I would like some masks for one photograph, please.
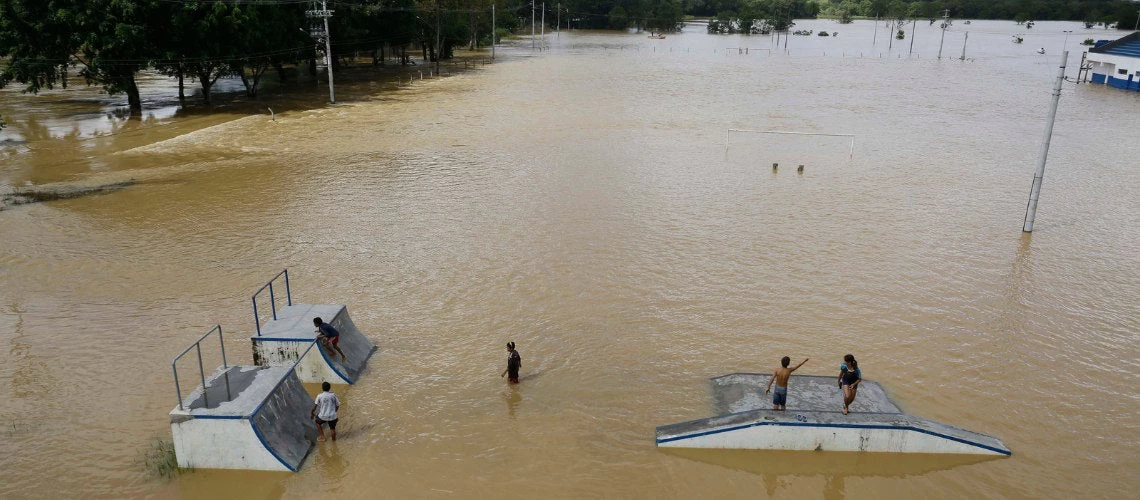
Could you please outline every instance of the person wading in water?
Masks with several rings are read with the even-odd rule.
[[[508,382],[515,384],[519,383],[519,371],[521,368],[521,357],[515,349],[515,342],[508,342],[507,345],[508,354],[507,367],[501,375],[501,377],[509,375]]]

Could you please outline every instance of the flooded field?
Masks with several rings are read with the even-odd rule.
[[[0,90],[2,190],[126,185],[104,194],[6,207],[0,214],[0,461],[2,497],[397,497],[665,498],[1120,497],[1139,487],[1140,384],[1140,140],[1129,118],[1140,114],[1138,95],[1091,85],[1065,84],[1033,235],[1020,231],[1060,52],[1067,43],[1075,69],[1081,40],[1124,35],[1087,31],[1078,23],[1038,23],[1018,45],[1010,38],[1024,28],[1005,21],[958,22],[945,36],[942,60],[937,59],[941,30],[920,21],[914,39],[887,41],[885,28],[820,20],[799,22],[796,28],[839,32],[836,37],[790,37],[786,50],[764,36],[709,36],[700,25],[658,41],[639,34],[572,32],[546,35],[547,51],[531,51],[527,41],[499,50],[496,64],[410,84],[346,79],[336,106],[323,106],[320,85],[287,97],[275,120],[258,105],[221,107],[216,113],[178,111],[172,83],[152,77],[143,93],[150,113],[139,121],[125,121],[118,98],[75,89],[33,97]],[[344,402],[339,441],[315,447],[299,474],[195,470],[166,481],[150,477],[142,458],[155,439],[170,439],[168,413],[176,401],[169,360],[217,322],[226,328],[230,361],[250,363],[250,293],[285,266],[290,270],[295,301],[348,303],[357,326],[381,346],[358,385],[336,389]],[[846,352],[909,413],[1001,437],[1014,456],[998,460],[801,453],[667,452],[654,447],[654,426],[711,415],[708,377],[739,371],[768,371],[785,355],[811,358],[802,373],[832,375]],[[521,385],[510,389],[500,377],[508,340],[516,341],[524,362]],[[784,136],[732,130],[855,134],[853,153],[847,137]]]

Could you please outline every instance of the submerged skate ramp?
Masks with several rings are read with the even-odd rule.
[[[791,450],[1010,455],[1009,449],[997,438],[905,414],[888,397],[880,385],[866,380],[860,384],[858,395],[848,415],[841,414],[842,396],[835,376],[791,376],[786,411],[771,410],[771,400],[764,393],[770,374],[736,373],[711,379],[716,410],[722,415],[664,426],[656,428],[656,444],[661,447]]]
[[[259,366],[235,366],[219,369],[185,399],[180,406],[169,412],[178,466],[185,468],[211,468],[298,471],[316,438],[317,430],[309,415],[313,401],[290,366],[263,367]]]
[[[260,335],[252,337],[254,364],[261,366],[296,366],[296,372],[301,381],[308,383],[326,382],[352,385],[357,380],[377,346],[354,325],[345,305],[293,304],[276,310],[276,318],[260,326]],[[312,321],[317,316],[340,332],[339,346],[347,358],[342,360],[339,354],[319,344],[306,355],[301,356],[314,341],[317,334]]]

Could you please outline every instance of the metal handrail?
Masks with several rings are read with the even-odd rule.
[[[172,367],[178,400],[178,409],[183,410],[183,405],[177,368],[177,362],[192,349],[196,349],[200,374],[200,378],[203,390],[203,398],[206,408],[209,408],[208,395],[208,390],[204,376],[204,369],[202,360],[200,343],[213,333],[217,332],[221,349],[222,360],[224,369],[228,367],[225,353],[223,332],[220,325],[215,325],[212,329],[202,336],[190,346],[173,358]],[[227,396],[227,400],[232,399],[228,376],[226,372],[225,377]]]
[[[253,312],[255,319],[256,331],[258,336],[261,336],[260,325],[260,319],[258,314],[257,301],[257,296],[268,288],[269,292],[272,317],[275,321],[277,318],[276,313],[275,296],[273,286],[273,282],[283,275],[286,289],[287,299],[287,305],[292,306],[291,293],[287,268],[276,275],[253,294],[252,298]]]

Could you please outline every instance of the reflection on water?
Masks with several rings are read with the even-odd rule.
[[[720,450],[703,449],[659,448],[662,453],[760,476],[768,497],[776,498],[794,495],[795,491],[783,491],[781,485],[790,479],[823,479],[823,497],[827,499],[846,499],[846,479],[851,478],[906,478],[995,460],[999,457],[976,455],[932,455],[869,453],[833,453],[786,451]]]
[[[113,135],[66,123],[72,115],[102,121],[108,102],[39,106],[57,97],[3,99],[0,110],[26,142],[0,162],[0,185],[101,185],[135,178],[138,183],[115,193],[11,207],[0,216],[0,401],[0,422],[36,422],[0,439],[1,496],[208,497],[433,496],[437,491],[477,497],[518,493],[543,498],[915,497],[1113,495],[1139,487],[1130,466],[1140,461],[1135,373],[1140,373],[1139,257],[1140,179],[1132,167],[1140,151],[1108,117],[1140,114],[1136,96],[1099,86],[1065,86],[1034,234],[1020,232],[1056,60],[1028,53],[1040,45],[1055,57],[1075,23],[1039,23],[1024,46],[1009,43],[1013,22],[972,22],[968,60],[936,59],[940,29],[917,26],[914,58],[873,45],[871,22],[841,25],[821,20],[798,23],[804,29],[840,31],[840,37],[792,37],[787,53],[726,53],[724,47],[772,45],[768,37],[708,36],[695,27],[661,41],[633,34],[569,32],[548,39],[549,51],[502,47],[500,63],[456,76],[388,87],[348,81],[341,106],[297,106],[272,118],[252,105],[130,123],[106,119]],[[314,449],[297,475],[198,470],[166,483],[148,482],[134,460],[152,435],[169,433],[167,412],[176,404],[169,358],[212,324],[223,324],[232,361],[249,363],[249,292],[287,265],[298,301],[350,303],[355,323],[381,346],[359,384],[335,389],[345,403],[342,440]],[[765,369],[782,355],[833,361],[849,351],[907,412],[1003,438],[1015,455],[977,464],[952,458],[710,453],[694,458],[658,451],[652,443],[655,425],[709,416],[708,376]],[[724,142],[729,128],[856,134],[856,144],[823,138],[734,135],[727,156]],[[517,340],[526,358],[520,388],[503,388],[501,345]],[[838,365],[806,365],[809,374],[835,375]],[[965,37],[957,25],[946,46]]]

